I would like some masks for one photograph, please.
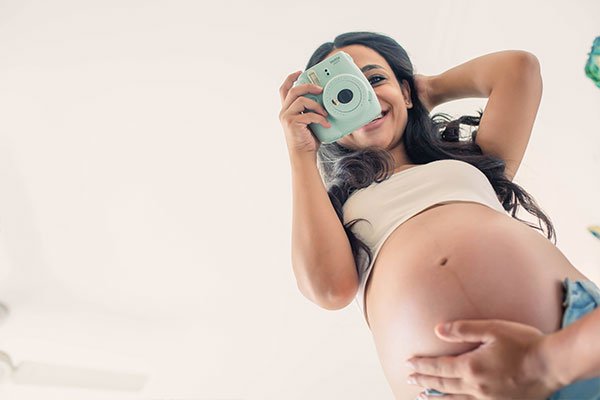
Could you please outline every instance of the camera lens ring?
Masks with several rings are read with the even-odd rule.
[[[331,79],[325,86],[322,95],[323,106],[330,115],[337,118],[347,119],[353,117],[358,113],[362,112],[368,105],[368,94],[364,82],[352,74],[340,74]],[[340,100],[347,100],[345,103]]]

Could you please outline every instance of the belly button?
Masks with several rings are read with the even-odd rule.
[[[446,264],[448,260],[448,258],[444,257],[440,262],[441,266],[447,265]]]

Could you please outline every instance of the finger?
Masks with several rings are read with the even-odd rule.
[[[320,115],[315,113],[307,113],[301,116],[300,116],[295,119],[295,122],[301,123],[305,125],[307,125],[311,123],[318,123],[327,128],[331,127],[331,125],[327,120],[327,119]]]
[[[289,115],[283,114],[281,117],[282,124],[290,126],[296,124],[304,125],[308,125],[311,123],[317,123],[322,125],[327,128],[331,128],[331,123],[323,116],[319,114],[312,112],[308,112],[294,115],[294,110],[288,110]],[[299,111],[295,111],[296,113]]]
[[[323,88],[317,85],[313,84],[301,84],[289,90],[285,99],[282,105],[282,110],[284,113],[286,109],[290,107],[293,103],[299,99],[306,99],[310,101],[314,101],[303,95],[308,93],[315,94],[319,94],[323,92]],[[321,105],[320,107],[317,102],[317,106],[324,110]],[[311,105],[309,108],[313,108]]]
[[[322,105],[315,101],[306,97],[300,96],[292,103],[287,112],[291,114],[297,114],[301,112],[306,112],[306,110],[312,111],[316,112],[325,117],[327,117],[328,114]]]
[[[279,91],[282,104],[283,103],[290,89],[292,88],[293,84],[297,78],[301,75],[302,71],[297,71],[293,73],[289,75],[288,75],[283,84],[281,85]]]
[[[465,394],[469,391],[466,388],[463,380],[459,378],[443,378],[434,376],[419,374],[411,374],[409,377],[409,382],[415,382],[414,384],[448,394]]]
[[[417,373],[442,377],[449,378],[457,378],[462,376],[460,372],[460,359],[455,356],[441,356],[437,357],[414,357],[406,361],[411,364],[411,368]]]
[[[474,343],[491,341],[495,339],[497,335],[496,334],[502,327],[503,321],[495,320],[458,320],[443,324],[436,325],[435,330],[436,335],[444,340],[454,342],[470,342]]]

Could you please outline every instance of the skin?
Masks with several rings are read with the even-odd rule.
[[[365,46],[359,45],[350,45],[335,50],[329,53],[327,57],[343,51],[350,55],[359,69],[368,64],[378,64],[384,69],[373,69],[365,72],[365,77],[370,81],[380,103],[382,110],[390,110],[384,125],[375,131],[367,132],[361,128],[336,141],[343,146],[352,149],[360,149],[373,146],[390,150],[395,160],[397,172],[410,165],[401,139],[408,120],[408,111],[412,106],[409,83],[404,79],[400,85],[388,63],[379,53]]]

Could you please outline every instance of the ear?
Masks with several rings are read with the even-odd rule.
[[[410,85],[407,80],[403,79],[401,84],[401,88],[404,98],[405,103],[408,102],[407,107],[408,109],[412,108],[412,104],[411,95]]]

